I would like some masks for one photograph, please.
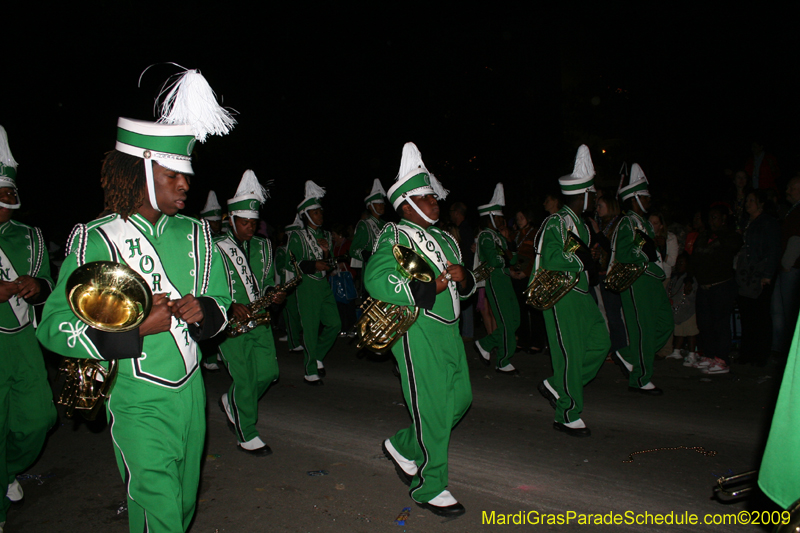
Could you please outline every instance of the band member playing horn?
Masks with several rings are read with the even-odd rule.
[[[498,326],[492,333],[473,344],[481,357],[481,362],[488,366],[490,362],[492,349],[497,349],[496,372],[513,375],[520,372],[509,362],[516,351],[516,332],[520,324],[520,309],[511,282],[512,273],[508,267],[517,263],[517,255],[509,249],[508,230],[502,210],[505,205],[504,189],[502,183],[497,183],[491,203],[477,207],[482,219],[483,228],[478,235],[478,248],[479,262],[486,262],[488,267],[494,268],[486,281],[486,295]]]
[[[578,150],[572,174],[559,178],[562,195],[563,207],[545,220],[537,236],[537,256],[532,280],[539,269],[574,273],[579,276],[577,283],[549,309],[543,312],[548,337],[554,374],[540,383],[537,388],[555,410],[554,429],[578,437],[587,437],[592,434],[581,417],[583,409],[583,389],[596,375],[610,349],[610,339],[604,320],[589,291],[594,263],[588,250],[590,232],[579,214],[594,209],[595,196],[594,179],[595,174],[588,147],[581,145]],[[565,252],[565,245],[571,234],[585,244],[575,252]]]
[[[650,205],[650,196],[647,178],[638,164],[632,165],[629,185],[620,188],[618,194],[628,212],[619,223],[612,240],[612,254],[609,264],[609,278],[616,263],[635,265],[646,265],[646,269],[621,295],[623,311],[629,344],[611,355],[629,381],[629,391],[649,395],[663,395],[663,390],[652,384],[653,364],[656,352],[665,345],[674,328],[672,311],[663,283],[665,275],[661,267],[661,257],[654,242],[655,231],[645,216]]]
[[[304,362],[305,370],[304,383],[314,386],[322,386],[325,373],[323,360],[335,342],[341,329],[341,322],[333,293],[326,279],[327,272],[334,268],[327,260],[333,247],[333,240],[330,232],[322,229],[324,217],[320,199],[325,195],[325,190],[309,180],[305,186],[305,198],[298,206],[297,211],[303,217],[304,229],[293,232],[289,239],[288,251],[296,258],[305,280],[297,287],[297,306],[303,332]],[[320,333],[320,324],[323,328]]]
[[[225,235],[214,240],[220,251],[227,271],[233,301],[228,312],[230,318],[243,324],[252,319],[255,311],[247,306],[260,298],[266,288],[275,285],[275,269],[271,244],[268,240],[255,235],[259,218],[259,208],[268,196],[266,189],[260,184],[252,170],[247,170],[244,174],[234,197],[227,202],[231,228]],[[229,427],[237,437],[239,450],[255,456],[265,456],[272,453],[270,447],[262,441],[256,428],[258,417],[258,400],[278,377],[279,373],[271,324],[264,324],[234,337],[228,337],[220,345],[220,351],[233,382],[228,392],[222,395],[218,402],[225,415]],[[279,291],[271,301],[276,304],[282,303],[286,294]]]
[[[0,531],[6,520],[6,515],[11,503],[22,501],[23,491],[15,476],[25,471],[37,458],[44,444],[46,433],[57,420],[41,350],[35,336],[35,319],[33,306],[43,304],[52,289],[49,258],[46,244],[39,229],[13,220],[14,212],[21,206],[16,183],[16,163],[10,151],[5,130],[0,125],[0,336],[3,354],[0,358],[0,455]]]
[[[416,321],[392,348],[400,370],[403,393],[412,419],[412,425],[399,431],[383,443],[384,452],[394,462],[402,479],[411,486],[410,495],[416,503],[440,516],[460,516],[465,509],[448,491],[448,448],[451,431],[471,405],[472,395],[465,352],[459,331],[460,301],[469,297],[474,290],[474,277],[462,264],[461,252],[453,238],[432,225],[439,219],[438,199],[444,199],[446,192],[435,178],[425,167],[418,150],[412,142],[404,146],[398,179],[389,192],[389,200],[403,219],[397,224],[389,224],[383,229],[374,254],[368,263],[365,274],[365,286],[373,298],[396,305],[417,307],[421,311]],[[409,247],[424,258],[436,275],[429,283],[399,275],[393,248],[396,244]]]
[[[179,532],[188,529],[195,510],[205,436],[205,390],[199,367],[197,341],[210,338],[225,329],[230,296],[218,249],[214,246],[208,224],[178,214],[186,201],[192,169],[190,155],[195,142],[213,133],[227,133],[235,121],[217,105],[210,87],[198,71],[188,70],[172,86],[173,94],[166,96],[165,105],[158,123],[122,118],[118,120],[116,149],[106,154],[101,173],[106,215],[88,224],[76,226],[68,242],[69,253],[62,266],[57,286],[46,305],[37,337],[49,350],[68,357],[119,361],[119,371],[106,407],[118,466],[126,488],[130,532]],[[99,260],[126,264],[143,278],[154,295],[150,315],[135,329],[125,332],[105,332],[88,326],[71,311],[66,296],[66,281],[78,267]],[[203,124],[192,124],[189,117],[205,116]],[[194,109],[198,102],[212,109]]]

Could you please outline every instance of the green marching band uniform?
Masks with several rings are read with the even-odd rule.
[[[200,219],[209,223],[213,239],[224,232],[221,230],[222,224],[222,216],[223,212],[216,196],[215,191],[211,190],[208,194],[206,203],[203,209],[200,213]],[[218,345],[215,339],[211,341],[204,342],[199,345],[201,352],[201,360],[203,368],[213,372],[219,370],[218,357]]]
[[[384,446],[397,462],[405,464],[404,472],[411,480],[410,496],[418,503],[429,503],[437,508],[459,505],[462,514],[463,509],[448,492],[448,449],[451,431],[469,408],[472,398],[467,361],[459,330],[460,301],[468,298],[475,290],[474,278],[467,270],[466,290],[462,292],[455,282],[449,282],[446,290],[436,295],[435,281],[426,283],[407,279],[400,273],[392,249],[395,244],[409,247],[423,257],[436,275],[444,271],[448,263],[460,265],[462,261],[460,250],[453,237],[432,225],[425,229],[403,218],[398,224],[389,223],[384,227],[373,255],[367,265],[365,275],[365,287],[373,298],[392,304],[419,307],[419,317],[392,348],[400,373],[403,393],[413,423],[385,441]],[[447,194],[425,168],[416,146],[408,142],[403,148],[403,158],[397,182],[389,191],[389,199],[396,210],[405,201],[412,206],[411,196],[435,195],[442,200]]]
[[[51,292],[53,286],[46,244],[39,229],[15,221],[10,218],[12,210],[19,208],[16,183],[16,163],[8,150],[5,130],[0,125],[0,189],[13,189],[14,204],[0,201],[0,206],[9,212],[9,218],[0,224],[0,282],[13,283],[23,276],[29,276],[38,282],[40,294],[25,299],[16,294],[0,304],[0,340],[3,354],[0,358],[0,486],[2,493],[0,508],[0,525],[4,524],[12,497],[16,502],[23,497],[16,475],[25,471],[37,458],[44,444],[46,434],[56,421],[56,413],[41,350],[35,336],[36,319],[33,306],[43,303]]]
[[[298,309],[297,290],[289,292],[286,298],[286,303],[283,309],[284,319],[286,327],[288,346],[290,351],[299,351],[303,350],[302,341],[302,325]],[[281,284],[291,281],[295,276],[288,252],[288,242],[291,238],[294,232],[302,231],[303,224],[298,213],[293,223],[285,227],[285,231],[287,235],[287,245],[279,247],[276,257],[276,265],[279,270],[281,278]]]
[[[615,263],[648,264],[646,269],[621,296],[624,317],[629,345],[611,356],[629,373],[629,387],[647,394],[658,395],[664,392],[651,383],[655,353],[666,344],[674,328],[673,315],[669,300],[663,285],[665,274],[661,267],[661,255],[653,245],[650,251],[652,261],[648,259],[648,251],[636,243],[636,230],[643,231],[652,242],[656,234],[649,221],[633,211],[629,211],[621,220],[612,238],[612,254],[609,264],[609,272]],[[649,196],[646,177],[637,163],[631,167],[630,185],[620,189],[619,193],[622,201],[632,198],[641,204],[638,196]]]
[[[383,219],[376,215],[376,210],[380,208],[380,214],[383,214],[383,209],[385,193],[379,179],[375,179],[373,183],[373,188],[369,195],[364,200],[369,211],[370,215],[367,219],[359,221],[356,226],[352,243],[349,250],[349,254],[351,258],[351,266],[354,268],[361,268],[366,262],[374,251],[375,245],[386,223]]]
[[[784,509],[793,508],[800,499],[800,457],[797,452],[800,447],[800,392],[800,320],[796,324],[793,341],[789,353],[771,425],[758,476],[758,484],[764,493]]]
[[[272,329],[269,323],[234,337],[227,337],[219,345],[220,352],[233,381],[228,392],[221,397],[219,403],[237,437],[239,448],[257,455],[268,455],[272,451],[260,438],[256,426],[258,418],[258,400],[278,378],[279,372]],[[215,239],[224,263],[233,303],[248,305],[261,297],[267,288],[275,286],[275,269],[270,241],[258,236],[253,236],[248,240],[242,240],[235,234],[236,218],[259,219],[258,207],[266,200],[266,192],[258,182],[253,172],[249,170],[244,174],[235,196],[227,203],[232,226],[225,234]]]
[[[189,527],[196,505],[205,435],[205,390],[199,368],[197,341],[213,337],[224,329],[230,296],[218,249],[214,246],[207,223],[177,214],[168,216],[162,212],[154,225],[137,211],[125,220],[117,213],[75,227],[68,241],[68,255],[63,264],[56,288],[47,303],[37,337],[48,349],[63,356],[101,361],[119,359],[118,375],[106,407],[118,466],[126,488],[130,531],[171,532],[184,531]],[[192,294],[203,309],[203,322],[189,324],[173,316],[169,331],[139,337],[139,328],[123,333],[103,332],[88,326],[73,314],[66,299],[66,283],[73,270],[92,261],[123,262],[143,277],[153,294],[166,293],[171,301]],[[207,134],[183,122],[169,125],[119,118],[116,151],[144,160],[150,206],[161,211],[156,200],[153,161],[179,176],[192,173],[190,148]],[[203,100],[215,102],[212,92],[198,71],[188,70],[182,76],[199,77],[209,92]],[[226,134],[234,120],[219,108],[225,122],[216,131]]]
[[[492,333],[475,342],[484,364],[490,364],[490,352],[496,348],[497,352],[496,370],[505,373],[517,373],[510,361],[516,350],[516,332],[520,325],[520,309],[512,286],[509,266],[516,264],[517,256],[514,252],[507,265],[505,250],[508,250],[508,242],[496,227],[486,227],[478,235],[478,261],[494,268],[486,281],[486,296],[498,325]],[[498,182],[491,203],[477,207],[480,215],[490,217],[491,225],[495,225],[494,216],[503,217],[502,210],[505,204],[503,185]]]
[[[313,385],[322,384],[321,378],[324,373],[324,358],[335,342],[341,327],[341,322],[333,293],[326,279],[327,271],[317,271],[315,263],[327,257],[317,240],[327,241],[328,250],[333,250],[333,240],[330,232],[319,227],[311,228],[307,219],[305,229],[293,232],[289,239],[288,250],[293,254],[304,277],[303,282],[299,284],[295,292],[298,312],[303,332],[305,382]],[[324,195],[324,190],[309,180],[306,184],[306,197],[298,207],[298,212],[307,214],[309,210],[322,209],[319,201]],[[320,333],[320,324],[323,328]]]
[[[566,206],[545,220],[536,238],[537,248],[536,264],[532,274],[531,281],[539,269],[573,273],[579,277],[577,284],[555,303],[553,307],[543,312],[551,353],[553,376],[546,379],[539,385],[539,390],[551,403],[555,410],[554,428],[575,436],[589,436],[590,432],[581,418],[583,407],[583,388],[595,377],[610,349],[610,339],[603,317],[589,292],[590,284],[588,271],[590,258],[573,252],[564,252],[569,231],[589,246],[590,232],[579,215]],[[578,150],[573,174],[559,178],[562,193],[568,197],[583,193],[585,210],[589,195],[594,192],[593,178],[594,170],[587,146],[583,145]]]

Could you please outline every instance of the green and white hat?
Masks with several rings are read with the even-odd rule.
[[[498,183],[495,188],[491,201],[487,204],[478,206],[478,209],[480,216],[492,215],[503,216],[502,208],[505,206],[505,201],[504,188],[502,183]]]
[[[320,201],[325,195],[325,189],[317,185],[312,180],[307,180],[305,183],[305,198],[297,207],[297,213],[302,214],[312,209],[322,208]]]
[[[252,219],[259,219],[259,209],[269,196],[268,190],[260,184],[256,176],[252,170],[246,170],[243,175],[234,197],[227,201],[228,212],[230,217],[238,217]]]
[[[558,179],[562,194],[569,196],[591,192],[595,192],[594,181],[595,172],[588,147],[582,144],[578,149],[575,160],[573,172]]]
[[[403,146],[400,168],[396,177],[396,183],[388,190],[388,198],[395,210],[411,196],[421,196],[432,194],[436,196],[438,200],[444,200],[449,192],[443,188],[441,184],[427,168],[422,160],[420,152],[414,143],[408,142]],[[408,204],[425,220],[432,225],[437,222],[429,219],[413,202]]]
[[[623,187],[621,183],[618,194],[622,201],[624,201],[632,197],[646,196],[650,196],[648,188],[649,183],[643,171],[637,162],[632,165],[629,181],[629,184]]]
[[[11,153],[6,132],[4,128],[0,125],[0,188],[13,188],[17,196],[17,203],[12,205],[0,202],[0,207],[4,207],[10,209],[17,209],[21,206],[16,183],[16,170],[18,165]]]
[[[200,214],[201,218],[212,221],[220,221],[222,218],[222,209],[216,197],[215,191],[211,190],[208,195],[206,203]]]
[[[152,122],[123,118],[118,119],[116,150],[137,157],[144,159],[148,193],[151,205],[160,211],[156,201],[152,167],[154,161],[167,169],[184,174],[194,174],[191,164],[191,154],[196,141],[205,142],[208,135],[223,135],[228,133],[236,122],[228,111],[217,104],[215,94],[198,70],[184,70],[161,94],[167,93],[160,107],[161,116],[157,122]]]
[[[380,180],[376,178],[373,183],[372,191],[370,193],[364,200],[366,205],[368,206],[373,203],[384,203],[384,197],[386,197],[386,193],[381,184]]]
[[[304,224],[299,214],[297,214],[293,222],[285,227],[285,231],[287,234],[295,231],[299,231],[304,228]]]

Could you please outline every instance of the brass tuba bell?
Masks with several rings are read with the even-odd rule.
[[[535,274],[527,288],[523,293],[526,297],[526,303],[536,309],[544,311],[550,309],[574,287],[580,279],[580,273],[555,271],[540,268]],[[566,254],[574,254],[578,249],[587,247],[572,231],[568,231],[567,237],[562,251]]]
[[[401,336],[413,325],[419,314],[419,308],[391,304],[377,300],[368,297],[362,305],[363,314],[354,327],[361,337],[356,346],[360,349],[366,348],[376,353],[382,353],[389,349],[394,343]],[[393,254],[398,264],[397,269],[404,278],[428,282],[434,280],[435,274],[424,258],[412,249],[408,247],[395,244],[392,249]]]
[[[95,261],[78,267],[67,280],[66,294],[69,307],[79,319],[91,327],[106,332],[125,332],[135,329],[145,320],[152,307],[152,292],[143,278],[135,271],[125,264],[106,261]],[[114,383],[118,368],[117,360],[111,361],[107,370],[97,360],[65,357],[59,369],[66,375],[66,381],[57,402],[67,407],[66,414],[71,418],[76,410],[89,420],[94,420],[104,400],[108,398]]]

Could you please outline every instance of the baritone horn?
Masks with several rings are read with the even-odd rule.
[[[608,271],[605,280],[605,288],[611,291],[620,293],[628,289],[644,272],[649,264],[646,260],[643,264],[625,263],[615,262]],[[634,246],[641,251],[649,237],[642,231],[638,229],[634,233]]]
[[[546,310],[551,308],[577,284],[580,278],[580,272],[571,272],[553,271],[540,268],[535,274],[524,294],[526,298],[526,303],[539,310]],[[567,231],[568,235],[563,248],[564,253],[575,253],[578,249],[587,247],[572,231]]]
[[[362,316],[354,326],[360,337],[357,345],[358,349],[366,348],[379,354],[384,352],[413,325],[419,314],[419,308],[392,304],[373,299],[368,297],[362,305]],[[423,257],[411,248],[395,244],[392,249],[393,254],[398,264],[397,269],[405,279],[414,279],[425,282],[431,282],[436,275]]]
[[[152,292],[143,278],[126,264],[106,261],[94,261],[78,267],[67,280],[66,294],[69,307],[79,319],[89,326],[104,332],[126,332],[137,328],[146,318],[152,308]],[[88,420],[93,420],[97,415],[104,400],[108,398],[115,381],[118,369],[117,360],[111,360],[107,369],[96,360],[64,357],[59,370],[66,375],[66,381],[57,403],[66,406],[66,415],[72,417],[76,410]]]

